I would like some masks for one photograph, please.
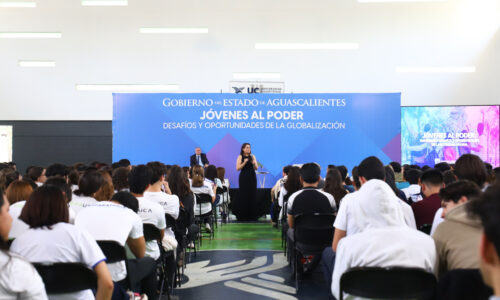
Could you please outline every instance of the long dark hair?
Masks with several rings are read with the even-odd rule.
[[[347,194],[347,190],[343,187],[342,176],[338,168],[332,168],[328,170],[325,180],[325,185],[323,189],[326,192],[332,195],[333,196],[336,203],[337,207],[339,207],[341,199]]]
[[[300,181],[300,170],[298,167],[292,166],[289,170],[286,181],[284,184],[284,188],[286,189],[287,193],[285,196],[287,200],[289,196],[302,188],[302,185]]]
[[[399,191],[395,183],[395,176],[394,172],[390,166],[385,166],[385,182],[389,185],[396,195],[397,196],[399,197]]]
[[[170,173],[167,179],[168,184],[172,194],[177,195],[180,199],[191,193],[189,182],[186,176],[184,169],[177,165],[175,165],[170,169]]]
[[[7,254],[8,246],[7,241],[4,241],[2,237],[0,235],[0,250],[4,250]],[[2,188],[0,186],[0,209],[2,208],[5,203],[5,201],[6,197]]]
[[[242,156],[244,156],[244,152],[243,150],[248,144],[250,147],[250,143],[243,143],[241,147],[240,154]],[[251,151],[249,156],[251,157]]]
[[[62,222],[69,223],[69,213],[67,201],[61,189],[52,185],[45,185],[38,188],[33,192],[23,208],[19,217],[23,221],[32,228],[46,227],[50,230],[52,225]]]
[[[209,165],[205,170],[205,178],[211,180],[213,182],[215,182],[215,178],[217,178],[217,168],[213,165]]]

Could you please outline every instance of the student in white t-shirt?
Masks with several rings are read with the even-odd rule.
[[[151,169],[152,174],[151,178],[150,185],[143,195],[144,198],[158,204],[163,208],[164,214],[168,214],[170,216],[176,221],[179,215],[180,205],[178,196],[171,194],[168,183],[165,179],[165,172],[163,164],[159,162],[151,162],[146,165]],[[171,228],[169,228],[164,232],[171,237],[175,239],[175,235]],[[162,191],[162,187],[164,187],[166,191]]]
[[[8,198],[10,205],[9,213],[12,217],[13,220],[12,227],[9,233],[9,239],[13,239],[17,237],[25,231],[29,229],[28,225],[18,218],[27,200],[30,196],[33,191],[31,184],[25,181],[20,180],[16,180],[11,183],[6,191],[7,200]]]
[[[203,167],[199,166],[194,166],[192,169],[193,176],[191,184],[191,189],[194,194],[208,194],[212,199],[212,203],[203,203],[195,205],[195,210],[194,208],[195,215],[206,215],[212,211],[212,204],[216,198],[216,186],[208,183],[204,180],[204,171]],[[203,221],[206,225],[205,224],[207,231],[212,231],[208,222],[212,215],[208,215]]]
[[[156,271],[156,264],[153,258],[149,257],[144,257],[146,250],[146,245],[143,234],[143,225],[141,219],[135,212],[113,199],[109,201],[101,201],[82,210],[77,216],[75,220],[75,225],[85,229],[93,236],[96,241],[109,240],[118,242],[120,245],[128,247],[136,259],[128,259],[129,275],[134,286],[140,282],[142,293],[146,293],[149,299],[157,299],[156,290],[157,286]],[[126,279],[127,273],[125,262],[108,263],[108,265],[113,281],[124,289],[128,288]]]
[[[93,237],[84,230],[68,223],[69,213],[66,198],[58,187],[48,184],[36,189],[26,203],[20,217],[25,223],[29,225],[30,229],[15,239],[11,246],[11,251],[20,255],[33,263],[40,263],[73,262],[82,263],[96,272],[98,284],[97,299],[110,299],[113,289],[113,283],[105,261],[106,259]],[[72,293],[54,295],[50,295],[50,299],[95,299],[91,289]]]
[[[413,213],[410,206],[398,198],[387,183],[384,182],[385,174],[385,169],[383,163],[377,158],[372,156],[363,160],[358,167],[357,172],[361,186],[358,191],[345,195],[340,205],[334,225],[335,229],[333,238],[332,247],[325,248],[322,255],[322,262],[325,278],[330,281],[334,267],[335,259],[335,254],[337,250],[337,245],[342,238],[361,232],[367,226],[360,226],[361,222],[365,219],[360,213],[360,199],[367,198],[377,202],[376,197],[386,197],[392,201],[400,211],[400,214],[403,218],[406,226],[416,230],[416,225]],[[375,195],[372,191],[380,188],[384,191],[389,191],[385,194],[379,193]]]
[[[131,194],[136,197],[139,203],[139,207],[138,214],[144,224],[152,224],[160,230],[162,240],[163,238],[166,226],[165,213],[162,206],[145,198],[143,195],[146,190],[150,185],[152,174],[151,169],[145,165],[138,165],[133,168],[129,174],[128,179]],[[154,258],[156,261],[160,256],[160,250],[157,241],[146,241],[146,256]]]
[[[0,299],[11,300],[21,299],[24,300],[46,300],[47,298],[44,283],[35,269],[29,262],[19,256],[7,251],[8,247],[6,243],[12,223],[12,218],[9,213],[9,203],[2,189],[0,189]]]
[[[84,173],[80,179],[79,184],[79,188],[75,191],[71,201],[69,204],[71,208],[75,211],[76,215],[83,209],[87,207],[99,203],[94,197],[95,193],[99,190],[103,182],[102,175],[98,172],[94,170],[89,170]]]

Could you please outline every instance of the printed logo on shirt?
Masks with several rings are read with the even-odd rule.
[[[152,209],[146,208],[141,208],[143,209],[139,209],[138,212],[141,213],[152,213]]]

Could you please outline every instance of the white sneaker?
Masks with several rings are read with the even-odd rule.
[[[210,224],[206,223],[205,225],[205,229],[209,232],[213,231],[212,230],[210,226]]]

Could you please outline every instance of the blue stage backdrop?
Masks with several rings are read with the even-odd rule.
[[[235,167],[242,143],[249,142],[263,172],[269,173],[258,177],[259,185],[265,176],[265,187],[271,187],[281,175],[282,167],[288,164],[300,164],[308,162],[316,162],[321,165],[323,177],[328,164],[345,165],[350,170],[364,158],[371,155],[377,156],[385,163],[401,159],[401,128],[400,93],[380,94],[211,94],[207,93],[187,94],[127,94],[113,94],[113,161],[128,157],[133,165],[155,161],[184,166],[189,165],[189,157],[197,146],[201,147],[211,164],[224,167],[232,187],[238,187],[238,174]]]

